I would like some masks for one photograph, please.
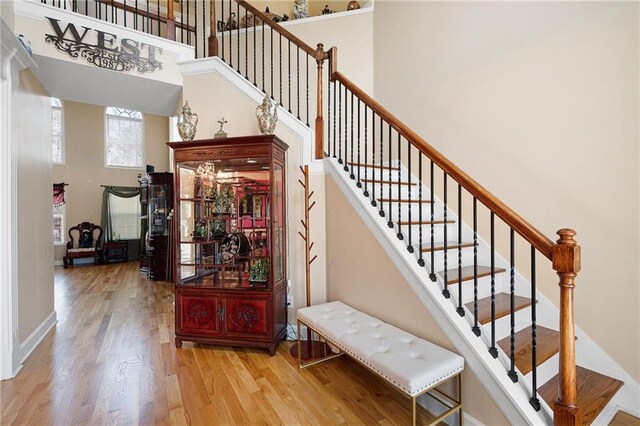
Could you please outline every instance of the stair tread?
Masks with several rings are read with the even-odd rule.
[[[398,181],[375,179],[364,178],[359,180],[362,182],[383,184],[398,185],[411,186],[415,186],[418,184],[415,182]]]
[[[462,244],[459,244],[458,241],[448,241],[446,245],[447,245],[447,249],[458,249],[459,247],[464,248],[473,247],[475,243],[471,242],[462,242]],[[445,245],[444,242],[435,242],[433,249],[435,251],[439,251],[444,250]],[[431,252],[431,248],[430,244],[426,244],[426,247],[422,247],[422,252]]]
[[[558,331],[537,325],[536,330],[536,362],[537,367],[559,352],[560,339],[560,335]],[[532,369],[532,354],[531,335],[532,327],[530,326],[515,333],[514,352],[515,350],[515,364],[519,371],[524,375],[528,374]],[[497,342],[497,343],[508,356],[510,353],[510,336],[507,337]]]
[[[630,414],[623,411],[618,411],[612,420],[609,426],[640,426],[640,419]]]
[[[382,203],[387,202],[391,202],[398,203],[396,202],[403,203],[431,203],[431,201],[430,200],[426,200],[412,199],[411,200],[407,199],[403,199],[391,198],[392,199],[386,198],[378,198],[377,201]]]
[[[582,424],[589,426],[624,383],[620,380],[604,375],[580,366],[576,366],[577,398],[577,404],[581,408],[582,418]],[[556,375],[538,389],[539,394],[549,406],[553,408],[554,401],[558,398],[558,375]]]
[[[466,266],[462,268],[462,281],[466,281],[474,279],[474,265],[470,266]],[[456,267],[446,271],[447,273],[447,284],[453,284],[458,283],[458,267]],[[491,267],[487,266],[477,265],[477,274],[478,278],[489,276],[491,275]],[[495,273],[498,274],[507,271],[503,268],[495,268]],[[445,274],[443,270],[437,273],[444,279]]]
[[[357,166],[369,168],[373,168],[380,169],[397,171],[401,169],[400,168],[396,166],[387,166],[375,164],[371,164],[354,162],[348,162],[348,165],[354,166],[357,167]]]
[[[510,314],[510,295],[506,293],[498,293],[495,297],[495,318],[498,319]],[[491,321],[491,298],[489,297],[478,300],[478,322],[483,325]],[[515,296],[515,310],[517,311],[525,308],[531,305],[531,299],[519,296]],[[464,305],[473,313],[473,301]]]

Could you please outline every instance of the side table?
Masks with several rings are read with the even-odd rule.
[[[109,241],[104,243],[102,249],[103,259],[104,263],[108,263],[112,261],[118,260],[122,262],[128,262],[128,252],[127,241]]]

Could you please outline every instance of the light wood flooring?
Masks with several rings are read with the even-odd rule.
[[[0,424],[30,425],[185,424],[206,425],[267,424],[333,425],[338,424],[411,424],[410,401],[353,361],[342,357],[299,372],[296,361],[289,354],[290,342],[280,344],[276,356],[272,357],[264,350],[196,345],[186,342],[179,351],[173,344],[174,326],[173,288],[170,283],[147,281],[138,270],[137,261],[124,264],[78,266],[69,269],[55,268],[55,306],[58,317],[58,324],[28,359],[16,378],[0,382]]]

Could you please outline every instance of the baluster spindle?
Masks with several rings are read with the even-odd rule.
[[[252,22],[251,27],[252,25],[253,39],[253,83],[256,88],[257,86],[257,39],[256,20],[255,15],[252,15]]]
[[[473,272],[474,276],[473,280],[474,284],[474,324],[472,328],[473,333],[477,336],[481,336],[481,330],[478,323],[478,255],[478,247],[477,220],[477,200],[474,196],[473,201]]]
[[[296,47],[297,54],[296,61],[296,88],[297,94],[296,92],[297,112],[297,117],[299,121],[300,119],[300,48]]]
[[[161,30],[160,11],[160,0],[158,0],[157,5],[157,36],[160,37],[161,35]],[[112,21],[113,19],[113,14],[112,16]]]
[[[351,91],[350,115],[350,155],[348,163],[350,167],[350,173],[349,177],[353,180],[355,179],[354,170],[354,95]]]
[[[224,6],[225,1],[221,1],[221,15],[222,23],[221,40],[221,44],[222,48],[221,57],[222,61],[225,61],[225,44],[224,40],[225,36],[225,28],[224,21],[225,23]],[[254,46],[254,53],[255,51],[255,44]],[[148,1],[147,4],[148,6]]]
[[[515,370],[515,238],[514,229],[510,227],[510,368],[508,375],[514,383],[518,381],[518,376]]]
[[[336,158],[336,115],[337,111],[336,106],[336,97],[337,99],[336,93],[337,95],[336,88],[336,82],[334,79],[333,84],[333,89],[334,87],[333,94],[334,92],[333,99],[333,112],[334,110],[333,119],[333,152],[332,154],[333,158]],[[331,72],[330,69],[329,67],[329,72]]]
[[[495,263],[495,215],[493,210],[490,215],[490,239],[491,251],[490,255],[491,259],[490,263],[491,275],[491,324],[491,345],[488,352],[495,358],[499,356],[495,345],[496,341],[495,330]]]
[[[273,27],[270,27],[270,90],[270,95],[271,99],[274,99],[274,90],[273,71],[274,67],[273,54]]]
[[[292,113],[291,104],[291,42],[289,39],[288,46],[288,109],[289,113]]]
[[[384,161],[383,138],[383,131],[384,133],[383,124],[383,119],[384,118],[380,117],[380,130],[379,134],[380,140],[380,172],[380,200],[379,207],[380,205],[379,214],[382,218],[385,215],[383,207],[384,207],[383,189],[382,178],[383,180],[384,171],[383,167]],[[374,126],[375,128],[375,121]]]
[[[409,140],[407,138],[407,147],[408,179],[408,208],[409,222],[410,224],[408,228],[408,240],[407,249],[409,253],[413,253],[414,249],[412,243],[412,188],[411,181],[412,177],[411,170],[412,163],[411,152],[411,145]],[[418,220],[419,227],[423,226]],[[399,201],[399,205],[401,204]]]
[[[309,126],[309,74],[309,56],[307,53],[306,58],[306,125]]]
[[[202,32],[201,30],[202,38],[202,56],[205,57],[207,56],[206,28],[206,0],[202,0]],[[210,12],[214,21],[215,21],[215,13],[214,6],[212,3],[212,8]],[[196,37],[198,33],[198,26],[197,19],[195,24],[196,30]],[[212,25],[210,31],[215,33],[214,25]],[[216,56],[212,54],[214,53],[210,53],[209,56]],[[197,42],[196,44],[196,51],[197,49]]]
[[[461,317],[465,315],[463,304],[463,298],[462,275],[462,218],[463,214],[462,201],[462,187],[460,183],[458,183],[458,251],[458,305],[457,312]]]
[[[398,156],[397,163],[398,167],[397,174],[397,199],[398,197],[397,206],[398,228],[397,236],[399,240],[403,239],[402,229],[401,210],[401,204],[399,201],[401,197],[401,167],[400,169],[401,161],[401,136],[398,132],[397,145],[397,150]],[[389,175],[391,181],[391,171]]]
[[[237,56],[237,65],[236,70],[241,76],[240,65],[240,10],[239,3],[236,3],[236,15],[237,21],[236,32]]]
[[[388,220],[387,224],[389,228],[393,228],[394,226],[392,219],[392,183],[391,179],[392,173],[392,164],[391,160],[392,156],[392,128],[390,122],[388,125],[388,154],[389,158],[388,163],[389,164],[388,171],[389,182],[388,185]]]
[[[447,206],[448,202],[448,193],[447,188],[448,174],[445,172],[443,172],[443,178],[444,182],[443,187],[444,194],[443,198],[444,208],[443,212],[444,216],[443,218],[444,244],[443,250],[444,254],[444,276],[443,291],[442,293],[445,298],[450,298],[450,292],[448,289],[448,228],[447,224],[448,208]]]
[[[361,152],[360,148],[361,144],[360,133],[360,100],[358,97],[357,102],[357,181],[356,185],[358,188],[362,188],[362,185],[360,177],[361,161]]]
[[[279,103],[282,107],[283,105],[283,100],[282,87],[283,89],[282,74],[282,34],[280,34],[279,37]],[[335,112],[335,107],[334,110]]]
[[[364,118],[364,163],[368,165],[368,107],[365,103]],[[364,178],[365,180],[364,191],[363,193],[365,197],[369,197],[368,186],[367,182],[368,180],[368,169],[365,165],[364,172]]]
[[[436,282],[435,265],[434,240],[435,240],[434,215],[435,204],[434,193],[434,164],[433,160],[430,160],[430,251],[431,271],[429,277],[432,282]]]
[[[340,83],[337,90],[338,104],[338,125],[337,129],[338,137],[338,163],[341,164],[343,163],[342,156],[342,88],[341,90],[342,83]],[[334,133],[336,131],[334,127]]]
[[[248,38],[249,40],[248,34],[249,22],[248,15],[248,11],[249,10],[245,9],[245,15],[244,19],[245,23],[245,77],[249,82],[248,69]]]
[[[335,140],[332,141],[331,134],[332,115],[331,112],[331,97],[332,93],[331,88],[331,82],[332,81],[328,80],[327,85],[327,95],[328,93],[327,102],[327,141],[328,157],[331,157],[335,152],[335,146],[331,146],[332,142],[335,145]],[[335,123],[333,123],[334,127],[335,129]],[[333,152],[331,151],[333,147]],[[334,104],[335,106],[335,99]]]
[[[537,326],[536,317],[536,251],[535,247],[531,245],[531,294],[531,300],[535,302],[531,306],[531,358],[532,365],[531,376],[532,395],[529,401],[533,408],[537,411],[541,409],[540,402],[537,396],[537,351],[536,330]]]
[[[419,266],[424,267],[425,263],[423,256],[423,217],[422,213],[423,209],[423,152],[418,150],[418,164],[419,180],[418,178],[419,191],[418,210],[420,226],[419,229],[419,242],[418,247],[419,257],[418,262]]]
[[[262,87],[262,91],[266,93],[265,86],[265,24],[263,20],[261,26],[262,27],[261,34],[261,53],[262,51],[261,57],[262,67],[261,65]]]
[[[345,85],[344,90],[345,109],[344,122],[344,168],[343,166],[344,171],[348,172],[349,168],[348,167],[348,140],[347,142],[348,136],[348,101],[347,88]]]
[[[191,31],[189,30],[190,24],[190,3],[192,2],[187,1],[187,7],[186,5],[187,15],[186,21],[187,27],[187,44],[190,45],[191,43]],[[194,2],[194,16],[198,17],[197,16],[197,12],[196,8],[197,2]],[[184,28],[184,25],[182,25],[184,21],[181,21],[181,28]],[[181,10],[181,12],[184,8],[182,5]],[[238,15],[238,21],[240,18],[238,13]],[[173,17],[170,18],[173,19]],[[194,36],[195,38],[195,33]]]

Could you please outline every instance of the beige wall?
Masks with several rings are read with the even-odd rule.
[[[454,347],[406,282],[358,215],[343,195],[331,177],[327,175],[326,181],[327,249],[327,301],[339,300],[364,312],[375,313],[376,317],[418,336],[454,351]],[[468,367],[463,374],[463,395],[466,412],[487,425],[505,425],[509,423]],[[361,297],[365,293],[369,297]]]
[[[13,1],[0,1],[0,16],[5,22],[12,31],[14,30],[14,8]]]
[[[639,194],[639,4],[635,2],[578,2],[548,3],[526,2],[431,2],[377,1],[375,12],[375,97],[444,154],[551,238],[562,227],[574,227],[583,253],[582,269],[577,280],[575,313],[578,325],[636,379],[640,378],[640,319],[637,311],[640,299]],[[557,281],[548,262],[541,262],[539,269],[547,268],[538,283],[539,289],[556,304],[558,299]]]
[[[53,181],[69,183],[66,189],[66,229],[84,221],[100,224],[103,190],[100,185],[138,186],[137,177],[139,173],[146,173],[144,169],[107,168],[104,164],[104,115],[105,107],[68,101],[64,101],[63,115],[64,119],[65,164],[53,166]],[[144,164],[154,165],[156,171],[165,171],[169,168],[168,148],[165,144],[169,140],[168,125],[168,118],[150,114],[144,114],[144,141],[145,145]],[[55,261],[61,261],[65,251],[64,247],[55,247]]]
[[[19,340],[22,344],[54,311],[53,250],[51,242],[51,177],[50,100],[45,89],[29,70],[20,72],[19,87],[15,95],[17,162],[18,192],[18,324]]]
[[[260,134],[255,116],[256,105],[223,79],[214,74],[185,75],[184,98],[188,100],[193,111],[199,114],[199,123],[196,139],[212,138],[219,127],[217,120],[224,116],[228,123],[224,126],[229,137]],[[303,177],[298,167],[303,164],[302,151],[302,139],[279,122],[274,133],[290,146],[287,152],[287,172],[286,183],[287,187],[288,249],[288,275],[292,285],[290,294],[294,296],[294,307],[304,306],[305,298],[305,254],[303,241],[296,233],[303,230],[299,220],[304,219],[304,203],[303,190],[297,181]],[[313,251],[319,256],[311,268],[312,294],[312,303],[320,303],[325,301],[325,233],[324,212],[317,207],[312,210],[310,217],[310,227],[311,237],[315,244]],[[310,188],[315,192],[314,199],[320,203],[324,198],[324,175],[310,175]],[[294,311],[289,311],[291,320]]]

